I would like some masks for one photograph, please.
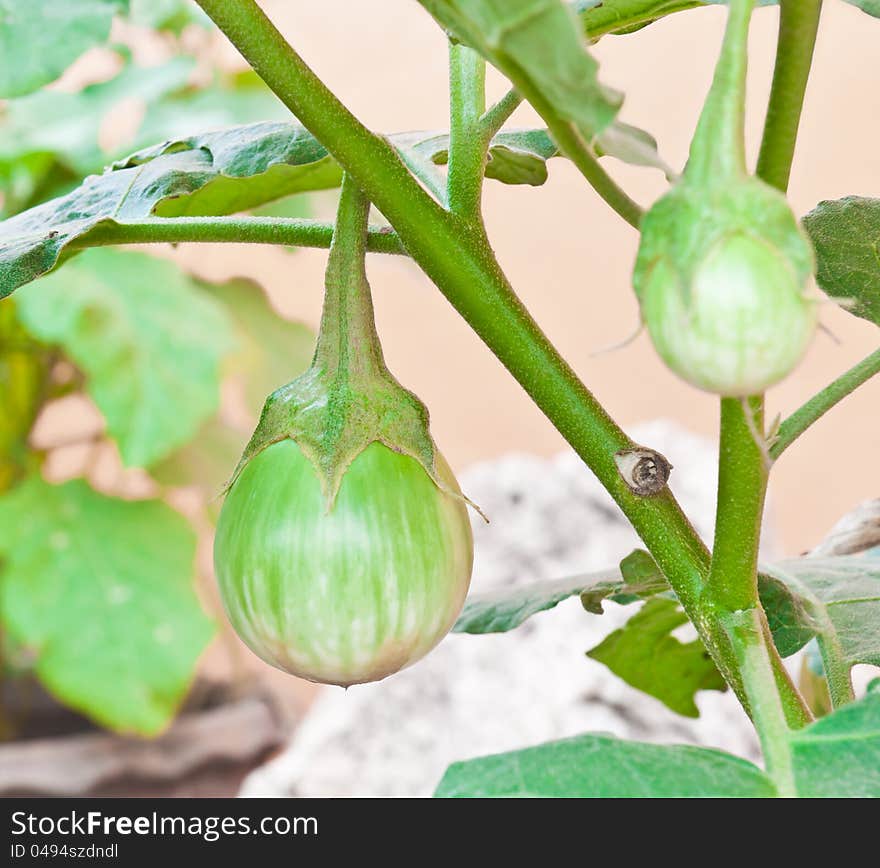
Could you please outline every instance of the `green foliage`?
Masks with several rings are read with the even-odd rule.
[[[99,173],[107,163],[154,142],[182,136],[198,130],[287,116],[284,107],[252,73],[220,76],[207,88],[195,88],[188,84],[196,65],[192,57],[178,56],[163,64],[142,68],[127,62],[116,76],[73,93],[47,89],[9,103],[0,113],[0,187],[5,195],[4,210],[9,214],[66,192],[88,174]],[[132,101],[143,102],[144,113],[137,126],[117,149],[108,151],[98,143],[101,126],[115,108]]]
[[[818,267],[816,277],[818,285],[832,297],[841,301],[843,308],[880,326],[880,199],[851,196],[835,201],[824,201],[803,218],[803,224],[811,238],[815,249]]]
[[[105,41],[108,37],[113,16],[128,7],[128,0],[33,0],[24,4],[18,0],[0,0],[0,97],[6,98],[20,96],[34,91],[59,77],[69,65],[89,48]]]
[[[622,98],[602,85],[597,78],[598,66],[582,44],[576,16],[562,0],[419,0],[429,13],[455,38],[475,49],[507,76],[526,98],[538,95],[549,104],[558,116],[576,125],[589,141],[613,121]]]
[[[225,310],[202,292],[171,263],[141,254],[106,249],[89,251],[63,271],[45,278],[22,294],[19,304],[20,317],[32,334],[61,347],[87,375],[87,389],[107,421],[108,433],[117,443],[125,465],[146,467],[189,440],[219,404],[221,360],[233,345],[232,325]]]
[[[636,550],[624,560],[619,569],[549,581],[530,583],[515,589],[507,589],[470,595],[454,628],[454,632],[479,633],[506,632],[517,627],[534,614],[554,608],[558,603],[575,595],[580,595],[585,609],[601,615],[603,599],[611,599],[617,602],[629,602],[669,590],[669,587],[648,553]]]
[[[167,725],[187,689],[195,662],[214,631],[191,586],[196,537],[183,518],[158,501],[126,502],[99,494],[80,480],[52,486],[35,476],[0,499],[0,555],[5,565],[0,587],[3,629],[34,656],[37,676],[56,697],[102,724],[119,731],[153,736]]]
[[[790,735],[797,792],[801,797],[851,797],[880,798],[880,680],[875,680],[862,700],[844,706],[802,730],[794,732]]]
[[[880,0],[847,0],[845,1],[855,6],[871,16],[880,18]]]
[[[767,567],[766,585],[781,584],[799,601],[797,607],[788,617],[796,616],[799,620],[786,625],[787,630],[800,629],[800,637],[809,633],[816,635],[825,652],[837,658],[848,668],[858,663],[880,665],[880,631],[876,628],[880,621],[880,561],[859,555],[816,558],[808,557],[783,561]],[[780,649],[781,653],[791,650],[790,646]]]
[[[267,396],[286,381],[305,370],[313,354],[315,341],[313,332],[301,323],[286,321],[273,311],[262,287],[250,280],[240,278],[221,284],[197,283],[198,287],[226,309],[234,325],[235,351],[225,357],[224,368],[241,386],[245,405],[255,417],[259,414]],[[173,486],[196,486],[210,499],[212,514],[218,504],[217,498],[237,463],[249,437],[216,416],[207,421],[189,442],[150,468],[151,475],[162,484]]]
[[[621,628],[612,632],[597,646],[588,652],[588,656],[604,664],[630,685],[658,699],[674,711],[684,716],[699,717],[699,711],[694,701],[695,694],[701,690],[725,690],[727,685],[699,638],[685,644],[670,634],[689,621],[674,599],[656,598],[646,602],[642,609]]]
[[[306,369],[314,351],[315,337],[311,329],[301,323],[285,320],[273,309],[261,286],[252,280],[237,278],[218,285],[198,280],[198,287],[226,308],[234,322],[237,340],[235,352],[226,359],[227,372],[241,379],[247,408],[256,417],[261,412],[267,396]]]
[[[437,797],[571,797],[594,798],[693,797],[766,797],[776,795],[772,783],[759,769],[750,763],[719,751],[687,746],[663,746],[621,740],[609,735],[586,734],[521,750],[453,764],[446,772],[435,793]]]
[[[530,748],[456,763],[449,767],[437,789],[436,797],[774,797],[776,790],[768,777],[753,764],[718,751],[686,746],[660,746],[620,740],[611,736],[587,734]],[[880,681],[875,681],[864,698],[841,708],[805,728],[791,733],[788,737],[791,746],[796,793],[800,797],[880,797]]]

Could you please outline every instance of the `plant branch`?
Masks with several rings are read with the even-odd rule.
[[[488,143],[481,124],[481,119],[485,106],[485,61],[477,52],[461,44],[449,41],[450,133],[447,185],[447,201],[451,211],[468,221],[481,222],[481,198]]]
[[[702,616],[699,599],[710,561],[707,550],[668,489],[649,498],[633,494],[619,472],[614,454],[634,445],[549,342],[513,292],[482,232],[440,206],[421,188],[386,141],[370,132],[339,102],[269,21],[253,0],[198,0],[199,4],[223,30],[266,83],[324,145],[395,228],[406,249],[479,336],[506,367],[594,473],[620,507],[665,574],[712,655],[739,696],[747,703],[741,681],[728,653]],[[561,125],[582,147],[584,141],[567,125]],[[641,210],[628,199],[632,219]],[[581,152],[599,168],[587,148]]]
[[[752,717],[759,735],[767,773],[773,779],[779,795],[785,797],[797,796],[786,713],[775,683],[772,661],[768,654],[772,644],[768,646],[766,620],[763,611],[758,608],[751,607],[721,615],[720,622],[734,648],[745,685]]]
[[[757,166],[757,175],[768,183],[783,191],[787,189],[807,83],[810,72],[822,5],[822,0],[780,0],[780,13],[776,60],[764,130]]]
[[[781,423],[777,436],[770,449],[770,454],[773,459],[777,458],[802,434],[826,413],[860,386],[880,372],[880,349],[877,349],[864,359],[839,377],[811,398]]]
[[[196,242],[255,243],[318,248],[330,248],[334,224],[302,218],[248,217],[198,217],[152,218],[136,221],[101,223],[69,246],[73,249],[120,244],[175,243]],[[406,253],[396,233],[386,227],[371,227],[369,231],[368,251],[397,254]]]
[[[757,567],[762,515],[768,478],[768,474],[762,451],[753,433],[764,434],[763,396],[755,396],[745,401],[735,398],[721,398],[719,472],[716,523],[712,559],[707,588],[714,601],[725,609],[733,611],[758,605]],[[747,412],[752,415],[753,423],[749,424]]]
[[[511,89],[484,114],[480,121],[484,136],[490,141],[501,129],[516,109],[523,101],[522,97],[515,89]]]

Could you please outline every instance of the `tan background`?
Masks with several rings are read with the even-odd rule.
[[[507,187],[491,181],[486,186],[486,215],[490,236],[513,285],[556,345],[615,417],[625,425],[664,416],[710,436],[717,434],[716,400],[677,381],[658,361],[645,335],[624,350],[596,357],[594,351],[629,336],[637,323],[637,309],[628,280],[638,237],[589,188],[566,160],[555,160],[543,188]],[[398,258],[374,256],[369,263],[380,330],[391,368],[430,405],[436,439],[455,468],[514,449],[551,455],[565,446],[559,435],[413,263]],[[364,122],[382,132],[446,126],[446,49],[441,31],[414,0],[351,1],[266,0],[264,8],[325,81]],[[791,186],[793,206],[802,214],[822,199],[852,194],[880,195],[880,22],[839,1],[826,4]],[[723,24],[724,10],[712,8],[673,16],[638,33],[604,40],[595,50],[602,65],[602,80],[627,94],[621,118],[652,131],[671,165],[682,167],[691,131],[709,82]],[[777,464],[771,486],[774,516],[786,549],[793,553],[810,547],[839,516],[861,500],[880,495],[880,418],[880,377],[828,416]],[[282,312],[317,324],[324,252],[219,247],[185,253],[188,261],[212,277],[246,273],[264,281]],[[878,345],[877,328],[827,305],[821,318],[841,342],[820,333],[796,374],[769,394],[770,413],[787,412]],[[763,8],[755,13],[751,47],[749,141],[755,151],[771,75],[777,13]],[[609,169],[641,203],[650,203],[664,188],[660,173],[609,163]],[[526,107],[513,118],[518,126],[535,122]],[[496,75],[490,83],[493,96],[504,92],[503,82]],[[332,202],[320,199],[317,207],[328,210]]]

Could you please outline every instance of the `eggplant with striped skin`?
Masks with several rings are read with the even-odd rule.
[[[344,179],[326,278],[324,310],[313,365],[300,377],[269,396],[256,429],[229,486],[218,523],[214,549],[215,569],[228,618],[244,642],[266,662],[302,678],[345,686],[381,679],[420,659],[448,633],[461,610],[469,585],[473,559],[473,539],[465,502],[453,474],[429,435],[427,410],[418,398],[399,384],[386,368],[376,332],[364,258],[369,203]]]
[[[676,374],[701,389],[732,398],[759,393],[785,377],[799,361],[816,331],[817,305],[807,294],[808,281],[815,268],[813,249],[781,192],[747,173],[743,128],[747,42],[752,0],[731,0],[721,57],[691,145],[689,160],[681,180],[644,215],[640,227],[642,235],[633,278],[644,322],[659,355]]]

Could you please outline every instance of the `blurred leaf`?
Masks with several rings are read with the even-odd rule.
[[[829,295],[844,302],[845,309],[880,326],[880,199],[851,196],[835,201],[824,201],[803,218],[803,224],[812,240],[817,258],[817,283]]]
[[[808,603],[789,586],[765,572],[761,572],[758,577],[759,593],[761,602],[767,616],[769,626],[777,649],[783,657],[788,657],[803,648],[816,634],[816,623]]]
[[[797,793],[802,797],[849,797],[880,798],[880,680],[875,680],[861,700],[845,705],[803,729],[792,732],[790,736]]]
[[[874,17],[880,18],[880,0],[847,0],[845,1],[855,6],[870,15]]]
[[[826,652],[837,656],[849,667],[859,663],[880,665],[880,562],[869,557],[853,555],[833,557],[806,557],[782,561],[766,567],[768,581],[781,583],[800,600],[800,611],[807,620],[799,626],[815,635]]]
[[[258,417],[269,394],[292,380],[307,368],[313,356],[316,338],[314,333],[302,323],[289,321],[273,310],[263,288],[257,282],[244,278],[237,278],[221,284],[199,282],[199,286],[213,298],[224,306],[233,319],[237,332],[236,350],[227,360],[228,371],[242,377],[247,406],[254,416]]]
[[[684,644],[670,634],[677,628],[689,622],[675,600],[656,598],[648,601],[623,627],[612,632],[597,646],[587,653],[589,657],[604,664],[615,674],[633,687],[658,699],[678,714],[690,717],[699,717],[699,711],[694,701],[695,694],[701,690],[726,690],[726,684],[700,639]]]
[[[561,0],[420,0],[421,4],[455,38],[475,49],[501,71],[528,100],[536,93],[541,95],[561,118],[576,125],[589,140],[612,122],[622,99],[620,95],[604,87],[597,78],[598,66],[583,44],[577,19],[573,11]]]
[[[256,419],[268,395],[304,371],[312,359],[316,335],[303,324],[286,320],[273,310],[262,287],[251,280],[239,278],[222,284],[198,281],[198,286],[226,309],[234,325],[236,337],[236,350],[224,360],[227,372],[240,379],[247,407]],[[192,440],[150,469],[151,475],[163,484],[175,486],[197,486],[208,499],[217,497],[234,470],[249,436],[225,424],[216,417],[207,422]]]
[[[109,35],[113,15],[128,8],[127,0],[27,0],[0,0],[0,97],[6,98],[20,96],[34,91],[58,78],[68,66],[89,48],[105,41]]]
[[[63,271],[45,278],[19,296],[20,317],[32,334],[61,346],[87,375],[87,390],[106,419],[108,432],[116,440],[125,465],[147,467],[190,439],[219,405],[221,359],[234,345],[232,323],[223,308],[205,295],[171,263],[142,254],[105,249],[89,251]]]
[[[746,761],[719,751],[689,746],[663,746],[622,740],[610,735],[586,734],[521,750],[455,763],[448,768],[435,793],[435,797],[567,797],[590,798],[687,797],[771,797],[776,795],[772,782],[757,767]]]
[[[157,30],[167,30],[179,34],[188,24],[198,24],[204,26],[210,26],[211,22],[207,15],[194,3],[189,0],[130,0],[129,19],[135,24]]]
[[[196,537],[183,518],[159,501],[124,501],[101,495],[79,480],[57,486],[32,478],[0,499],[0,552],[4,565],[1,589],[3,628],[36,655],[36,675],[57,698],[103,725],[119,731],[154,736],[167,725],[184,696],[197,659],[212,636],[213,626],[202,610],[192,587]]]
[[[192,439],[180,448],[150,467],[150,475],[160,484],[173,487],[196,487],[212,508],[216,499],[219,507],[219,497],[238,462],[249,438],[249,434],[238,431],[214,416],[206,422]]]
[[[9,103],[0,115],[0,186],[6,195],[5,210],[12,213],[34,202],[34,198],[65,192],[85,175],[101,171],[108,162],[153,142],[185,136],[195,131],[288,116],[285,107],[253,73],[219,76],[214,84],[206,88],[192,88],[188,83],[196,63],[191,57],[176,57],[164,64],[147,67],[126,65],[116,76],[73,93],[46,90]],[[141,106],[144,113],[129,139],[108,151],[99,144],[99,134],[106,119],[116,107],[130,104],[129,114],[137,109],[131,103]]]
[[[646,570],[645,557],[653,566],[653,561],[647,553],[637,550],[622,562],[631,579],[626,579],[619,569],[549,581],[532,582],[519,587],[469,595],[453,631],[469,633],[487,633],[504,632],[514,629],[533,615],[553,608],[564,600],[580,594],[584,607],[597,614],[602,614],[602,601],[606,598],[621,602],[628,602],[668,590],[668,585],[656,566]],[[637,564],[634,572],[629,571]]]

